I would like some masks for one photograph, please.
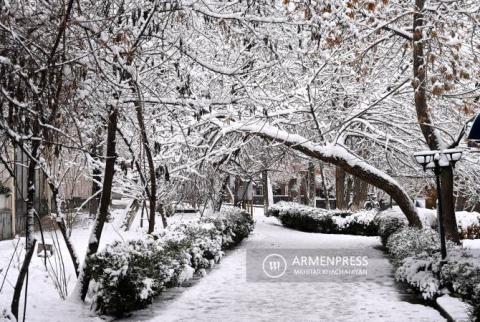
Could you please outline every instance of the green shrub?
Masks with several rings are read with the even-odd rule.
[[[399,265],[405,258],[412,256],[421,255],[432,256],[440,251],[440,240],[436,231],[429,229],[420,229],[411,227],[407,227],[392,234],[388,239],[386,247],[395,265]]]
[[[337,231],[338,233],[355,235],[374,236],[378,235],[378,226],[376,220],[377,212],[373,210],[366,210],[343,216],[339,216],[336,214],[334,214],[333,218],[337,226],[338,226]]]
[[[447,263],[442,266],[440,272],[440,279],[443,285],[444,285],[457,295],[471,304],[474,308],[473,315],[476,319],[476,321],[480,321],[480,262],[478,258],[474,258],[468,253],[464,251],[457,251],[456,254],[449,255],[449,259]]]
[[[305,215],[301,213],[288,212],[280,216],[279,219],[285,227],[291,228],[306,232],[331,233],[337,230],[337,226],[331,216],[318,214],[313,214]]]
[[[187,224],[172,225],[162,232],[150,235],[144,240],[137,240],[125,242],[116,242],[88,259],[85,268],[92,276],[95,309],[102,313],[117,316],[121,316],[128,312],[146,307],[163,289],[180,285],[184,281],[190,278],[194,272],[209,268],[223,256],[222,250],[232,247],[248,236],[253,229],[254,223],[251,215],[239,209],[230,209]]]
[[[270,216],[276,217],[284,226],[306,232],[328,233],[349,234],[375,236],[378,230],[376,222],[374,220],[376,213],[375,211],[362,211],[355,213],[349,211],[337,210],[328,210],[306,206],[291,202],[281,202],[270,207],[266,214],[267,217]]]
[[[222,248],[227,249],[237,244],[251,233],[254,227],[254,221],[252,215],[238,208],[231,207],[225,209],[220,213],[211,215],[203,219],[204,222],[213,224],[217,230],[221,233],[222,239]]]
[[[440,243],[438,233],[431,229],[419,229],[406,227],[393,234],[388,238],[387,247],[389,253],[396,268],[395,276],[397,280],[405,282],[419,292],[425,299],[432,299],[441,293],[440,289],[447,288],[454,294],[462,298],[474,307],[473,316],[480,322],[480,261],[466,250],[455,244],[447,241],[447,261],[442,264],[440,253]]]
[[[418,291],[422,295],[424,299],[432,299],[440,293],[441,284],[437,276],[441,259],[437,256],[430,256],[425,253],[421,255],[416,255],[404,258],[400,263],[399,267],[396,269],[395,276],[397,281],[405,282]]]
[[[126,242],[117,242],[101,251],[88,260],[87,267],[95,283],[94,289],[95,293],[94,303],[99,312],[120,316],[127,312],[145,307],[151,302],[154,295],[161,291],[165,284],[177,278],[188,263],[184,251],[173,255],[169,246],[158,241],[146,240],[137,240]]]
[[[381,237],[382,245],[386,246],[388,238],[394,233],[407,226],[408,225],[407,221],[403,215],[400,217],[398,213],[390,211],[384,211],[386,212],[381,212],[376,216],[374,220],[376,224],[377,228],[377,234]]]

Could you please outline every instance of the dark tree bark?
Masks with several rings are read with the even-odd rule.
[[[227,174],[223,181],[219,192],[216,199],[214,207],[214,211],[219,212],[221,209],[223,202],[224,194],[227,193],[227,187],[230,180],[230,175]]]
[[[325,201],[326,205],[326,209],[331,209],[329,194],[329,193],[325,178],[324,169],[323,165],[321,163],[320,167],[320,171],[322,186],[322,188],[324,192]]]
[[[110,106],[108,119],[107,140],[106,159],[102,193],[98,215],[95,220],[88,246],[85,258],[85,263],[89,258],[89,257],[96,253],[98,249],[104,225],[108,216],[108,212],[111,201],[111,195],[114,173],[114,169],[116,158],[116,132],[118,117],[118,108],[114,106]],[[80,295],[82,300],[84,300],[86,296],[91,278],[90,274],[84,269],[80,275],[78,283],[80,283],[81,289]]]
[[[426,198],[425,200],[426,208],[429,209],[434,209],[436,208],[437,194],[437,190],[432,186],[427,186],[425,189]]]
[[[336,167],[335,178],[336,176],[336,208],[342,210],[347,209],[347,205],[345,201],[346,200],[345,195],[345,176],[346,178],[345,171],[340,167]]]
[[[455,242],[459,243],[460,241],[456,219],[455,210],[454,185],[454,179],[452,166],[447,168],[442,168],[442,172],[440,176],[441,186],[442,199],[443,203],[442,205],[443,211],[443,221],[445,232],[446,238]]]
[[[304,175],[300,175],[302,185],[300,189],[300,191],[303,191],[303,195],[301,196],[302,202],[304,205],[308,205],[310,204],[308,188],[308,171],[307,171],[302,174]]]
[[[24,281],[26,276],[28,272],[29,265],[31,261],[34,251],[36,242],[33,238],[31,246],[26,252],[24,260],[22,264],[16,284],[14,289],[14,293],[12,302],[11,307],[11,311],[18,322],[18,313],[20,297],[23,286]]]
[[[364,182],[364,181],[357,178],[354,178],[353,183],[354,187],[353,192],[352,209],[355,210],[363,209],[368,196],[368,184]]]
[[[240,200],[239,196],[240,184],[240,180],[238,176],[236,176],[234,182],[234,201],[233,205],[236,207],[238,207]]]
[[[34,222],[36,211],[34,206],[36,187],[36,181],[35,170],[37,163],[39,145],[39,141],[32,141],[32,149],[31,156],[27,172],[27,183],[28,185],[27,190],[26,213],[26,229],[25,233],[26,245],[26,253],[23,264],[17,279],[14,291],[14,295],[12,300],[11,309],[12,313],[18,321],[18,311],[19,301],[25,278],[28,272],[29,266],[34,250],[36,241],[33,234],[34,232]],[[38,133],[38,123],[35,123],[34,129],[35,133]]]
[[[346,206],[347,204],[347,209],[350,209],[352,205],[353,184],[353,180],[352,177],[347,175],[346,178],[346,183],[345,202]]]
[[[144,121],[143,110],[142,105],[137,101],[136,107],[137,120],[139,124],[141,133],[141,137],[149,169],[150,188],[149,201],[150,214],[148,232],[149,234],[154,232],[155,227],[156,203],[156,197],[157,187],[155,166],[154,164],[152,152],[149,143]],[[163,225],[164,228],[168,225],[163,211],[160,211]]]
[[[316,175],[315,171],[315,167],[314,163],[310,161],[308,165],[308,197],[309,205],[313,207],[316,207],[316,178],[315,180]]]
[[[425,27],[425,16],[423,13],[425,4],[425,0],[415,0],[415,11],[413,19],[413,70],[414,76],[413,87],[415,91],[414,98],[418,122],[427,144],[431,150],[441,149],[441,144],[439,136],[433,125],[432,118],[428,107],[426,83],[427,85],[427,63],[425,59],[425,51],[424,53],[425,41],[422,35],[423,28]],[[446,238],[455,242],[459,243],[459,236],[456,222],[455,209],[455,204],[453,192],[453,172],[451,167],[444,167],[442,171],[440,180],[442,188],[440,199],[441,197],[443,201],[443,211],[442,215]]]

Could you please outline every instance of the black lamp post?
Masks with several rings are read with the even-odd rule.
[[[460,160],[463,152],[461,149],[447,149],[442,151],[434,150],[421,151],[414,154],[415,159],[419,164],[423,166],[424,170],[432,169],[435,175],[436,179],[438,201],[437,214],[441,246],[441,252],[442,260],[445,260],[447,255],[446,248],[446,243],[443,222],[443,204],[441,190],[440,174],[443,168],[451,166],[454,167],[456,162]]]

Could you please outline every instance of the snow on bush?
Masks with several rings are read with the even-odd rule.
[[[437,212],[437,211],[433,209],[419,208],[415,208],[417,209],[417,213],[421,222],[423,227],[428,228],[436,229],[438,227]]]
[[[476,212],[458,211],[460,212],[456,212],[456,216],[457,224],[461,240],[462,239],[480,239],[480,213]]]
[[[432,256],[440,251],[440,240],[437,232],[431,229],[420,229],[411,227],[407,227],[397,232],[392,234],[388,240],[386,246],[393,260],[394,264],[398,265],[406,258],[411,256],[420,255]]]
[[[406,218],[398,206],[396,206],[390,209],[380,212],[376,217],[378,229],[378,235],[381,236],[383,244],[385,245],[388,238],[392,233],[408,225]],[[474,212],[458,211],[456,213],[456,217],[459,234],[461,239],[480,239],[480,213]],[[417,208],[418,214],[424,228],[438,229],[437,210],[421,208]]]
[[[440,274],[441,283],[447,287],[459,296],[471,304],[474,308],[473,316],[476,318],[476,321],[480,321],[480,258],[474,258],[471,254],[464,250],[460,251],[457,251],[450,254],[448,262],[441,267]]]
[[[408,222],[405,216],[401,212],[394,210],[396,208],[380,212],[375,218],[375,222],[378,228],[377,233],[381,238],[382,243],[385,247],[389,237],[394,233],[407,226]]]
[[[376,236],[378,231],[378,227],[375,219],[377,212],[373,210],[363,210],[344,217],[338,216],[334,216],[333,218],[339,229],[339,233],[357,235]]]
[[[461,297],[472,305],[475,310],[473,314],[480,322],[480,259],[454,243],[447,242],[447,251],[448,255],[446,263],[441,264],[440,241],[437,232],[429,228],[421,229],[406,227],[389,236],[387,244],[387,248],[393,263],[396,267],[395,278],[399,281],[406,282],[420,293],[426,299],[432,299],[441,293],[443,288],[447,288],[456,295]]]
[[[171,225],[164,231],[147,236],[145,240],[134,240],[126,242],[116,242],[93,256],[88,260],[86,269],[91,273],[94,281],[91,291],[96,310],[102,313],[120,316],[127,312],[145,307],[152,302],[154,296],[158,294],[165,288],[177,286],[192,277],[194,272],[203,272],[223,257],[223,251],[235,245],[248,236],[253,229],[254,223],[251,215],[239,209],[229,209],[185,224]]]
[[[395,278],[399,281],[406,282],[420,292],[424,299],[432,299],[439,294],[441,285],[439,280],[434,273],[434,269],[438,270],[439,261],[427,256],[415,256],[411,257],[407,257],[402,261],[400,266],[397,269],[395,273]]]
[[[287,227],[307,232],[334,233],[376,236],[377,231],[377,227],[374,220],[376,213],[375,211],[362,211],[354,213],[348,211],[334,210],[328,210],[317,208],[307,206],[292,202],[279,202],[269,208],[265,216],[272,216],[278,218],[282,224]]]
[[[395,274],[395,278],[399,281],[406,282],[420,293],[426,299],[433,299],[439,292],[441,285],[438,275],[440,264],[440,240],[437,232],[429,228],[421,229],[410,227],[406,227],[390,235],[388,239],[386,246],[394,264],[397,268]],[[449,243],[449,248],[454,248],[455,246]]]

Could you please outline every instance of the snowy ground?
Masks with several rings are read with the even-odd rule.
[[[206,276],[193,282],[193,286],[169,290],[147,309],[134,314],[125,321],[246,321],[265,321],[269,320],[288,321],[302,320],[325,321],[410,321],[444,321],[437,311],[430,307],[407,302],[408,295],[395,284],[392,274],[392,267],[379,249],[380,243],[378,237],[314,234],[304,233],[282,227],[275,219],[263,217],[263,209],[255,209],[256,228],[252,236],[231,252]],[[369,273],[368,281],[351,283],[247,283],[245,276],[246,250],[256,248],[361,249],[372,256],[380,258],[375,261],[374,274]],[[61,301],[51,279],[43,266],[42,259],[35,255],[32,261],[29,279],[28,308],[26,321],[102,321],[86,305],[71,300]],[[101,247],[116,240],[125,240],[142,235],[141,229],[135,228],[130,232],[125,232],[120,228],[124,217],[121,209],[114,212],[115,220],[105,226]],[[9,308],[19,266],[23,257],[23,252],[15,257],[0,295],[0,308]],[[17,240],[0,241],[0,284],[3,280],[5,271]],[[90,230],[86,221],[83,226],[75,228],[72,237],[81,259],[85,252]],[[76,281],[73,269],[65,247],[62,245],[68,281],[68,289],[71,294]],[[185,214],[169,219],[176,221],[189,221],[193,215]],[[480,248],[479,241],[465,241],[465,247]],[[139,227],[139,215],[132,226]]]
[[[433,308],[418,304],[412,304],[404,300],[406,296],[395,284],[392,274],[392,266],[379,250],[380,242],[377,237],[370,237],[305,233],[284,228],[274,218],[267,218],[262,215],[263,209],[256,209],[255,217],[257,224],[253,235],[232,252],[209,274],[188,288],[169,290],[150,307],[124,320],[133,321],[308,321],[443,321],[442,316]],[[329,283],[325,282],[307,283],[254,283],[246,281],[246,250],[254,248],[291,248],[344,249],[361,248],[372,257],[379,257],[375,262],[374,271],[367,281],[350,283]]]
[[[48,264],[50,275],[45,269],[43,258],[38,257],[35,252],[30,266],[26,321],[54,321],[64,322],[68,315],[68,321],[102,321],[94,312],[90,311],[89,306],[70,299],[62,301],[52,281],[52,274],[59,271],[50,267],[57,267],[58,252]],[[141,229],[136,229],[126,232],[121,227],[125,217],[125,209],[112,210],[113,221],[105,225],[100,244],[100,248],[116,240],[123,240],[132,239],[142,235]],[[2,310],[10,307],[14,287],[24,254],[24,238],[20,238],[20,242],[17,249],[19,253],[14,257],[2,290],[0,294],[0,321],[2,318]],[[90,234],[89,224],[93,222],[85,217],[81,222],[72,232],[71,238],[80,260],[83,260]],[[72,293],[76,283],[76,278],[72,262],[59,231],[57,236],[61,241],[60,246],[66,273],[68,296]],[[0,274],[0,285],[4,278],[4,274],[19,238],[12,240],[0,241],[0,270],[4,269]],[[47,243],[55,238],[53,232],[44,232]],[[126,206],[127,201],[114,200],[114,204]],[[23,312],[24,296],[22,292],[20,307],[20,312]],[[37,243],[41,241],[40,234],[36,234]]]

